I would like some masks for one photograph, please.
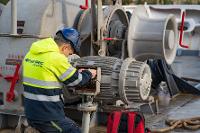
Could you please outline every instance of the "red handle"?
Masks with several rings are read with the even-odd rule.
[[[184,11],[182,14],[182,20],[180,30],[179,43],[179,45],[183,48],[189,48],[189,46],[188,45],[184,45],[183,43],[183,39],[184,27],[185,16],[186,14]]]
[[[88,8],[88,0],[85,0],[85,5],[80,5],[80,8],[84,10],[87,10]]]
[[[116,39],[114,38],[105,38],[102,40],[107,41],[111,41]]]
[[[14,90],[16,83],[19,78],[19,74],[20,64],[17,64],[15,70],[15,72],[13,78],[11,82],[11,85],[8,93],[7,94],[7,99],[5,99],[9,102],[12,102],[13,101],[15,97]]]

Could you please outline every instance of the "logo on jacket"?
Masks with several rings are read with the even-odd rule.
[[[34,66],[38,67],[42,67],[44,62],[37,60],[27,58],[24,60],[28,63],[32,64]]]

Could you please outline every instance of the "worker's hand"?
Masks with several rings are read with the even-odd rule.
[[[80,68],[79,70],[78,68],[78,72],[81,72],[87,69]]]
[[[97,70],[93,69],[88,69],[88,72],[89,70],[92,74],[92,79],[94,79],[95,78],[97,74]]]

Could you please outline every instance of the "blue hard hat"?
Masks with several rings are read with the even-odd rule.
[[[59,33],[61,33],[63,37],[65,40],[70,42],[70,44],[76,53],[78,53],[80,50],[80,35],[78,31],[76,29],[72,28],[63,28],[63,29],[58,31],[56,34]]]

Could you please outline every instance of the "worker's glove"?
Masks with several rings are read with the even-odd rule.
[[[67,57],[69,62],[72,64],[78,59],[80,58],[80,56],[75,54],[71,54],[73,55],[70,55]]]
[[[90,71],[92,75],[92,79],[94,79],[97,75],[97,70],[93,69],[88,69],[88,71]]]
[[[94,69],[84,69],[82,68],[77,71],[81,72],[85,70],[88,70],[92,75],[92,79],[94,79],[96,77],[97,73],[98,72]]]

